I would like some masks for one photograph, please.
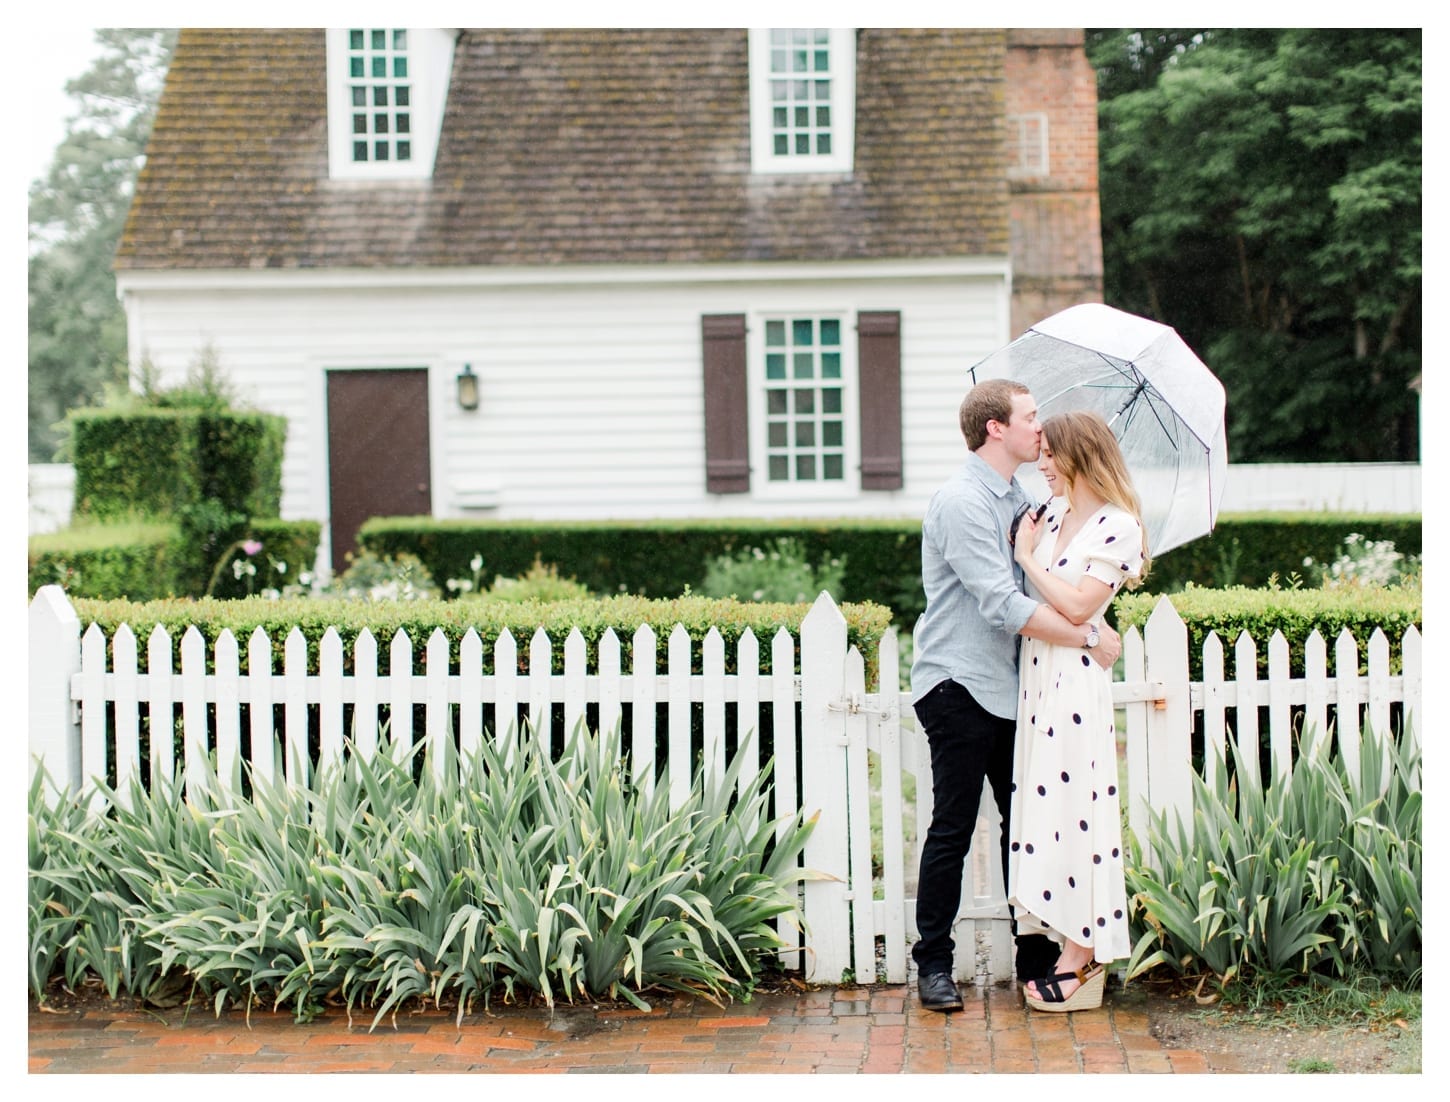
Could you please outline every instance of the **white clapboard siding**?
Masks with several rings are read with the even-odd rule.
[[[601,728],[612,729],[632,705],[632,777],[650,791],[658,770],[668,778],[670,805],[684,803],[696,772],[690,725],[699,716],[704,739],[698,764],[707,778],[723,778],[733,745],[743,791],[765,766],[756,734],[767,719],[773,730],[774,813],[782,830],[798,811],[815,823],[798,868],[804,933],[789,915],[775,920],[784,945],[781,961],[817,983],[878,975],[877,942],[883,942],[884,980],[908,979],[907,943],[915,934],[912,880],[931,818],[930,750],[899,681],[897,636],[889,630],[876,645],[878,683],[867,689],[865,656],[847,643],[846,622],[829,595],[821,594],[802,623],[799,642],[782,627],[770,641],[770,674],[760,674],[761,642],[747,630],[737,644],[733,675],[720,630],[709,628],[693,674],[694,647],[682,624],[671,630],[663,654],[654,630],[641,624],[625,648],[612,630],[599,639],[596,668],[587,666],[587,642],[575,627],[559,645],[540,629],[529,639],[527,670],[520,673],[518,643],[507,630],[491,643],[494,673],[482,675],[486,645],[471,628],[460,641],[456,675],[447,638],[435,629],[425,643],[422,674],[414,674],[412,642],[401,630],[388,642],[388,673],[378,670],[378,640],[360,631],[350,656],[334,628],[320,640],[316,674],[308,673],[308,644],[297,626],[285,633],[280,672],[274,672],[275,643],[258,628],[247,641],[248,672],[239,674],[238,642],[228,630],[219,635],[209,668],[202,635],[193,624],[181,634],[179,671],[171,635],[157,624],[148,636],[145,672],[140,671],[135,627],[122,624],[109,641],[94,623],[82,635],[73,608],[58,587],[44,587],[30,604],[31,772],[44,768],[59,792],[77,794],[98,812],[106,802],[91,781],[114,771],[125,803],[133,777],[153,787],[174,774],[172,747],[180,706],[185,791],[193,793],[213,760],[228,799],[241,795],[241,706],[250,708],[250,771],[259,783],[279,776],[302,784],[313,766],[378,753],[378,720],[384,715],[401,754],[414,745],[413,707],[422,707],[429,769],[440,772],[458,767],[454,739],[465,754],[491,736],[507,755],[516,744],[520,708],[557,750],[596,705]],[[1382,739],[1398,701],[1411,721],[1403,743],[1418,748],[1422,682],[1421,634],[1412,626],[1397,643],[1401,673],[1392,676],[1392,642],[1375,629],[1363,651],[1347,631],[1335,640],[1331,675],[1325,641],[1316,631],[1304,643],[1303,677],[1290,677],[1294,656],[1280,633],[1266,641],[1267,677],[1258,675],[1259,644],[1245,633],[1233,642],[1232,677],[1227,674],[1223,641],[1211,633],[1202,644],[1202,681],[1190,681],[1187,627],[1165,596],[1143,627],[1123,633],[1122,678],[1111,687],[1115,704],[1124,709],[1129,827],[1142,839],[1152,815],[1192,825],[1192,736],[1195,717],[1201,716],[1208,782],[1217,783],[1215,765],[1237,741],[1247,769],[1258,769],[1259,709],[1265,709],[1273,782],[1293,766],[1294,710],[1302,708],[1306,746],[1332,745],[1357,775],[1365,752],[1389,753]],[[984,797],[966,873],[957,933],[956,976],[982,984],[1010,976],[1012,943],[997,841],[1001,834],[994,800]],[[316,707],[320,739],[317,763],[308,758],[309,710]],[[666,761],[656,762],[656,705],[664,705]],[[873,799],[881,808],[881,845],[870,836]],[[567,730],[549,732],[554,705],[562,705]],[[914,808],[903,797],[907,777],[915,783]]]

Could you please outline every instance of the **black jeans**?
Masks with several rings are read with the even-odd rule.
[[[989,782],[1004,825],[999,847],[1005,884],[1007,870],[1015,721],[989,714],[964,687],[950,678],[933,687],[913,708],[929,742],[932,772],[933,815],[922,849],[917,889],[916,917],[919,937],[912,950],[919,975],[952,970],[954,949],[952,930],[960,905],[962,877],[978,816],[984,780]],[[1049,974],[1058,954],[1058,946],[1043,935],[1016,936],[1016,972],[1023,981]]]

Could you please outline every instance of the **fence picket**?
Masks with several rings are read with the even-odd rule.
[[[682,806],[688,797],[691,779],[688,767],[681,767],[691,761],[691,711],[689,678],[691,665],[691,640],[683,625],[677,623],[669,636],[667,650],[667,700],[668,704],[667,759],[670,808],[676,809]]]
[[[215,683],[216,747],[217,773],[223,791],[239,795],[241,790],[240,727],[240,693],[239,652],[236,637],[227,627],[218,636],[214,651]]]
[[[81,775],[85,784],[89,784],[97,778],[104,782],[108,773],[108,754],[105,715],[106,638],[99,625],[93,622],[81,639]],[[97,793],[91,801],[92,808],[97,809],[104,803]]]
[[[634,783],[647,795],[653,794],[656,782],[656,703],[657,689],[656,674],[657,640],[654,630],[648,624],[642,624],[636,631],[633,638],[632,690],[633,694],[631,760]]]
[[[739,791],[743,792],[754,782],[759,773],[762,751],[760,734],[761,724],[759,656],[759,643],[753,631],[747,627],[741,636],[737,648],[737,669],[736,754],[745,755],[738,778]]]
[[[519,707],[520,701],[517,641],[509,630],[504,628],[495,643],[494,654],[495,701],[493,734],[496,746],[502,749],[505,761],[511,761],[513,752],[518,743],[519,729]]]
[[[599,728],[601,732],[612,733],[621,728],[622,718],[621,648],[617,635],[612,628],[607,628],[598,645],[599,685]]]
[[[440,779],[446,777],[450,768],[456,765],[453,749],[448,687],[450,658],[450,645],[441,628],[435,628],[428,638],[425,649],[425,731],[427,742],[425,753],[434,777]]]
[[[477,753],[482,741],[483,694],[482,671],[482,641],[476,629],[470,626],[460,643],[459,672],[459,756],[468,757]]]
[[[284,774],[290,783],[306,786],[309,782],[311,765],[309,757],[307,683],[308,659],[306,641],[300,629],[294,626],[285,638],[283,651],[284,751]]]
[[[723,774],[725,754],[725,705],[724,696],[725,670],[723,638],[717,628],[712,625],[705,636],[702,658],[704,681],[702,764],[703,776],[708,784],[718,785]]]
[[[138,779],[140,759],[138,668],[138,645],[136,637],[130,626],[124,623],[119,626],[112,640],[113,666],[115,673],[115,753],[118,803],[124,808],[131,808],[131,785]]]
[[[148,683],[150,702],[148,710],[151,775],[149,779],[152,791],[157,791],[162,784],[175,777],[174,735],[175,731],[174,699],[172,689],[172,639],[159,623],[154,628],[148,640]]]
[[[1162,685],[1162,703],[1147,709],[1146,768],[1147,796],[1156,810],[1174,813],[1190,831],[1192,822],[1191,749],[1191,690],[1188,667],[1188,635],[1186,626],[1166,596],[1158,601],[1146,624],[1144,633],[1147,680]]]
[[[796,767],[797,753],[797,730],[795,665],[795,640],[782,626],[771,640],[771,679],[773,754],[775,774],[774,813],[778,822],[777,837],[783,837],[789,821],[800,810],[799,781]],[[803,939],[789,918],[779,917],[773,921],[777,933],[786,946],[801,946]],[[803,966],[803,955],[799,948],[784,948],[780,954],[782,967],[799,969]],[[804,864],[804,855],[796,859],[797,868]],[[803,894],[803,888],[797,888],[798,896]]]
[[[379,742],[379,688],[377,659],[378,653],[376,637],[365,627],[357,636],[353,649],[354,689],[354,704],[352,718],[352,737],[354,745],[365,760],[369,760],[377,753]]]
[[[573,737],[577,728],[585,722],[586,716],[587,687],[586,682],[587,672],[585,639],[576,625],[571,628],[566,637],[564,649],[564,738],[566,742]]]
[[[326,767],[341,761],[343,753],[343,646],[341,637],[335,627],[328,626],[319,645],[320,714],[319,767]]]
[[[858,648],[853,646],[847,651],[844,673],[844,698],[846,710],[844,718],[847,823],[849,834],[848,868],[849,872],[848,898],[851,904],[852,966],[859,982],[874,982],[876,973],[873,875],[870,804],[870,783],[867,749],[867,715],[862,706],[866,693],[863,658]]]
[[[1276,629],[1269,640],[1268,671],[1268,693],[1271,761],[1276,777],[1286,781],[1292,772],[1292,741],[1289,699],[1290,671],[1288,643],[1282,632]]]
[[[529,668],[527,676],[529,699],[529,722],[541,747],[553,750],[551,682],[553,654],[551,641],[540,626],[531,637],[529,648]]]
[[[1225,719],[1226,692],[1223,644],[1216,632],[1211,631],[1204,642],[1202,659],[1203,673],[1203,719],[1205,746],[1205,780],[1219,796],[1227,795],[1219,787],[1221,781],[1226,781],[1226,773],[1210,767],[1217,761],[1227,761],[1226,725]]]
[[[1257,701],[1257,647],[1247,632],[1241,632],[1234,646],[1235,660],[1234,666],[1236,703],[1234,735],[1243,759],[1243,767],[1256,783],[1261,782],[1260,757],[1259,719]]]
[[[1323,636],[1315,628],[1306,639],[1304,657],[1304,686],[1305,690],[1304,733],[1309,737],[1309,752],[1317,753],[1325,746],[1329,737],[1326,708],[1328,696],[1327,691],[1326,648]]]
[[[413,746],[412,651],[411,639],[400,627],[390,642],[388,683],[389,695],[389,710],[388,727],[394,761],[405,761]]]
[[[1379,748],[1382,760],[1380,773],[1383,791],[1390,779],[1392,734],[1390,723],[1390,685],[1388,640],[1380,628],[1376,627],[1369,638],[1367,660],[1368,677],[1367,688],[1366,727],[1377,736],[1376,744]]]
[[[901,694],[899,684],[899,645],[895,630],[889,628],[878,645],[878,700],[881,711],[878,725],[878,771],[881,806],[883,911],[881,925],[885,951],[886,981],[892,983],[904,983],[908,976],[906,954],[905,850],[903,792]]]
[[[1361,744],[1359,718],[1359,701],[1356,685],[1358,670],[1358,649],[1353,637],[1345,627],[1335,639],[1335,701],[1336,713],[1335,728],[1336,744],[1349,776],[1358,784],[1360,776],[1360,762]]]
[[[1403,634],[1401,646],[1404,739],[1407,749],[1418,754],[1421,745],[1422,663],[1422,643],[1420,631],[1412,625]],[[1417,765],[1412,772],[1414,784],[1419,784],[1419,770]]]
[[[270,639],[259,625],[249,636],[248,646],[247,698],[249,703],[250,757],[254,779],[263,782],[271,782],[275,777],[277,742],[275,735],[272,684],[272,648]],[[152,754],[155,761],[155,727],[153,722]]]
[[[207,765],[208,747],[207,743],[208,725],[207,721],[205,683],[206,664],[205,641],[195,625],[190,625],[183,634],[181,646],[183,744],[184,754],[185,788],[188,799],[197,800],[199,796],[200,778]]]

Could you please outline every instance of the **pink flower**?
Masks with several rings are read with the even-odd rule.
[[[247,540],[242,543],[241,548],[248,557],[253,556],[259,552],[263,546],[261,542],[253,540]]]

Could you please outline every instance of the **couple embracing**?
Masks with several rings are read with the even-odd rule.
[[[1121,638],[1101,618],[1118,587],[1141,580],[1148,563],[1140,506],[1112,431],[1096,413],[1066,413],[1039,422],[1035,400],[1026,387],[1005,379],[975,385],[962,402],[959,421],[970,452],[963,467],[934,495],[923,521],[922,568],[927,607],[917,626],[911,681],[914,709],[929,742],[934,813],[921,852],[916,915],[919,938],[913,947],[921,1006],[943,1012],[962,1008],[953,974],[954,928],[965,864],[986,779],[1004,820],[1001,856],[1016,929],[1016,971],[1027,1005],[1044,1012],[1090,1009],[1101,1005],[1106,965],[1129,954],[1110,670],[1121,651]],[[1037,462],[1053,497],[1039,510],[1013,476],[1025,462]]]

